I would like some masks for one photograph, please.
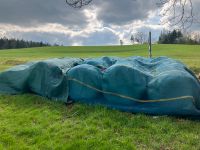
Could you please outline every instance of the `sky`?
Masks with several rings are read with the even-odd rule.
[[[58,44],[68,46],[95,45],[119,45],[119,41],[123,40],[125,44],[130,44],[130,37],[138,32],[143,32],[146,38],[149,31],[151,31],[153,36],[153,41],[157,40],[160,33],[163,29],[171,29],[170,25],[161,25],[160,22],[164,17],[159,15],[162,8],[155,4],[160,0],[93,0],[91,4],[79,9],[72,8],[65,3],[65,0],[0,0],[0,37],[4,37],[47,42],[51,44]],[[197,9],[200,4],[200,0],[194,0],[194,10]],[[200,31],[200,25],[194,25],[190,30]]]

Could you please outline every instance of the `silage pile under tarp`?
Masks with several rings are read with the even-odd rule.
[[[88,59],[70,58],[54,59],[28,63],[23,65],[19,65],[0,73],[0,94],[10,94],[33,93],[55,100],[66,102],[70,99],[71,100],[91,104],[99,104],[107,107],[134,113],[144,113],[158,115],[191,115],[200,116],[200,83],[193,73],[183,64],[175,60],[165,57],[151,58],[135,57],[122,58],[114,57],[102,57],[100,58],[92,58]]]

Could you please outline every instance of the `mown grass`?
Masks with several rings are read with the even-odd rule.
[[[122,57],[133,56],[141,56],[148,57],[148,46],[146,45],[136,45],[132,46],[101,46],[97,47],[93,46],[86,47],[88,46],[82,47],[52,47],[32,48],[13,50],[0,50],[0,69],[4,69],[9,67],[15,64],[15,60],[17,62],[16,64],[34,60],[38,60],[59,57],[80,57],[84,58],[87,57],[110,56],[118,56]],[[200,71],[199,67],[200,65],[200,46],[198,45],[160,45],[156,44],[158,45],[153,45],[153,55],[154,57],[161,56],[166,56],[174,58],[181,61],[185,63],[191,68],[192,68],[196,71]]]
[[[179,118],[163,116],[161,117],[148,116],[140,114],[131,114],[108,109],[98,106],[89,106],[82,104],[75,104],[67,107],[62,103],[54,102],[38,96],[30,95],[22,95],[18,96],[0,96],[0,149],[86,149],[170,149],[200,149],[200,122],[197,120],[189,120],[185,118]],[[6,50],[0,51],[0,71],[14,65],[23,63],[27,61],[57,57],[83,57],[112,56],[119,56],[123,57],[133,55],[148,56],[147,46],[143,46],[103,47],[52,47],[16,50]],[[176,45],[153,45],[153,56],[169,56],[185,62],[188,66],[200,73],[200,46]]]

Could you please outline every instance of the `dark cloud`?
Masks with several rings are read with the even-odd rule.
[[[68,6],[65,2],[65,0],[8,0],[0,0],[0,23],[8,23],[22,25],[32,25],[44,23],[59,23],[65,25],[75,25],[80,26],[87,23],[86,18],[82,10],[84,9],[75,9]],[[101,20],[105,23],[120,24],[124,24],[131,21],[135,20],[139,20],[147,18],[148,12],[156,8],[156,0],[125,0],[127,1],[121,0],[93,0],[90,6],[86,6],[83,8],[91,8],[92,5],[100,9],[99,10],[97,16]]]
[[[16,24],[25,26],[26,25],[35,25],[45,23],[59,23],[61,24],[70,26],[75,25],[80,26],[86,23],[86,18],[82,12],[82,10],[74,9],[68,6],[65,2],[65,0],[0,0],[0,23],[5,23]]]
[[[157,0],[103,0],[99,1],[95,1],[93,4],[99,8],[98,15],[98,19],[102,20],[104,23],[111,24],[116,24],[120,25],[125,24],[131,21],[138,20],[143,20],[147,18],[148,16],[149,11],[153,11],[158,8],[156,4]]]

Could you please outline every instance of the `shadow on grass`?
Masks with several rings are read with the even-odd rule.
[[[71,114],[68,115],[70,116],[77,115],[81,118],[84,118],[88,116],[93,116],[95,113],[99,117],[101,118],[110,116],[110,119],[114,119],[113,122],[119,121],[120,117],[123,121],[125,117],[126,118],[129,119],[133,117],[139,118],[138,117],[144,121],[149,119],[152,120],[162,120],[175,121],[195,121],[199,122],[200,121],[200,117],[190,116],[159,116],[140,114],[136,114],[124,112],[120,112],[120,111],[107,108],[103,106],[97,105],[98,106],[84,104],[82,103],[74,103],[66,106],[65,103],[52,100],[39,96],[31,94],[25,94],[21,95],[11,95],[13,96],[7,95],[0,95],[0,102],[8,106],[14,107],[19,110],[28,109],[26,108],[39,109],[48,109],[52,111],[58,111],[62,113],[63,111]]]

